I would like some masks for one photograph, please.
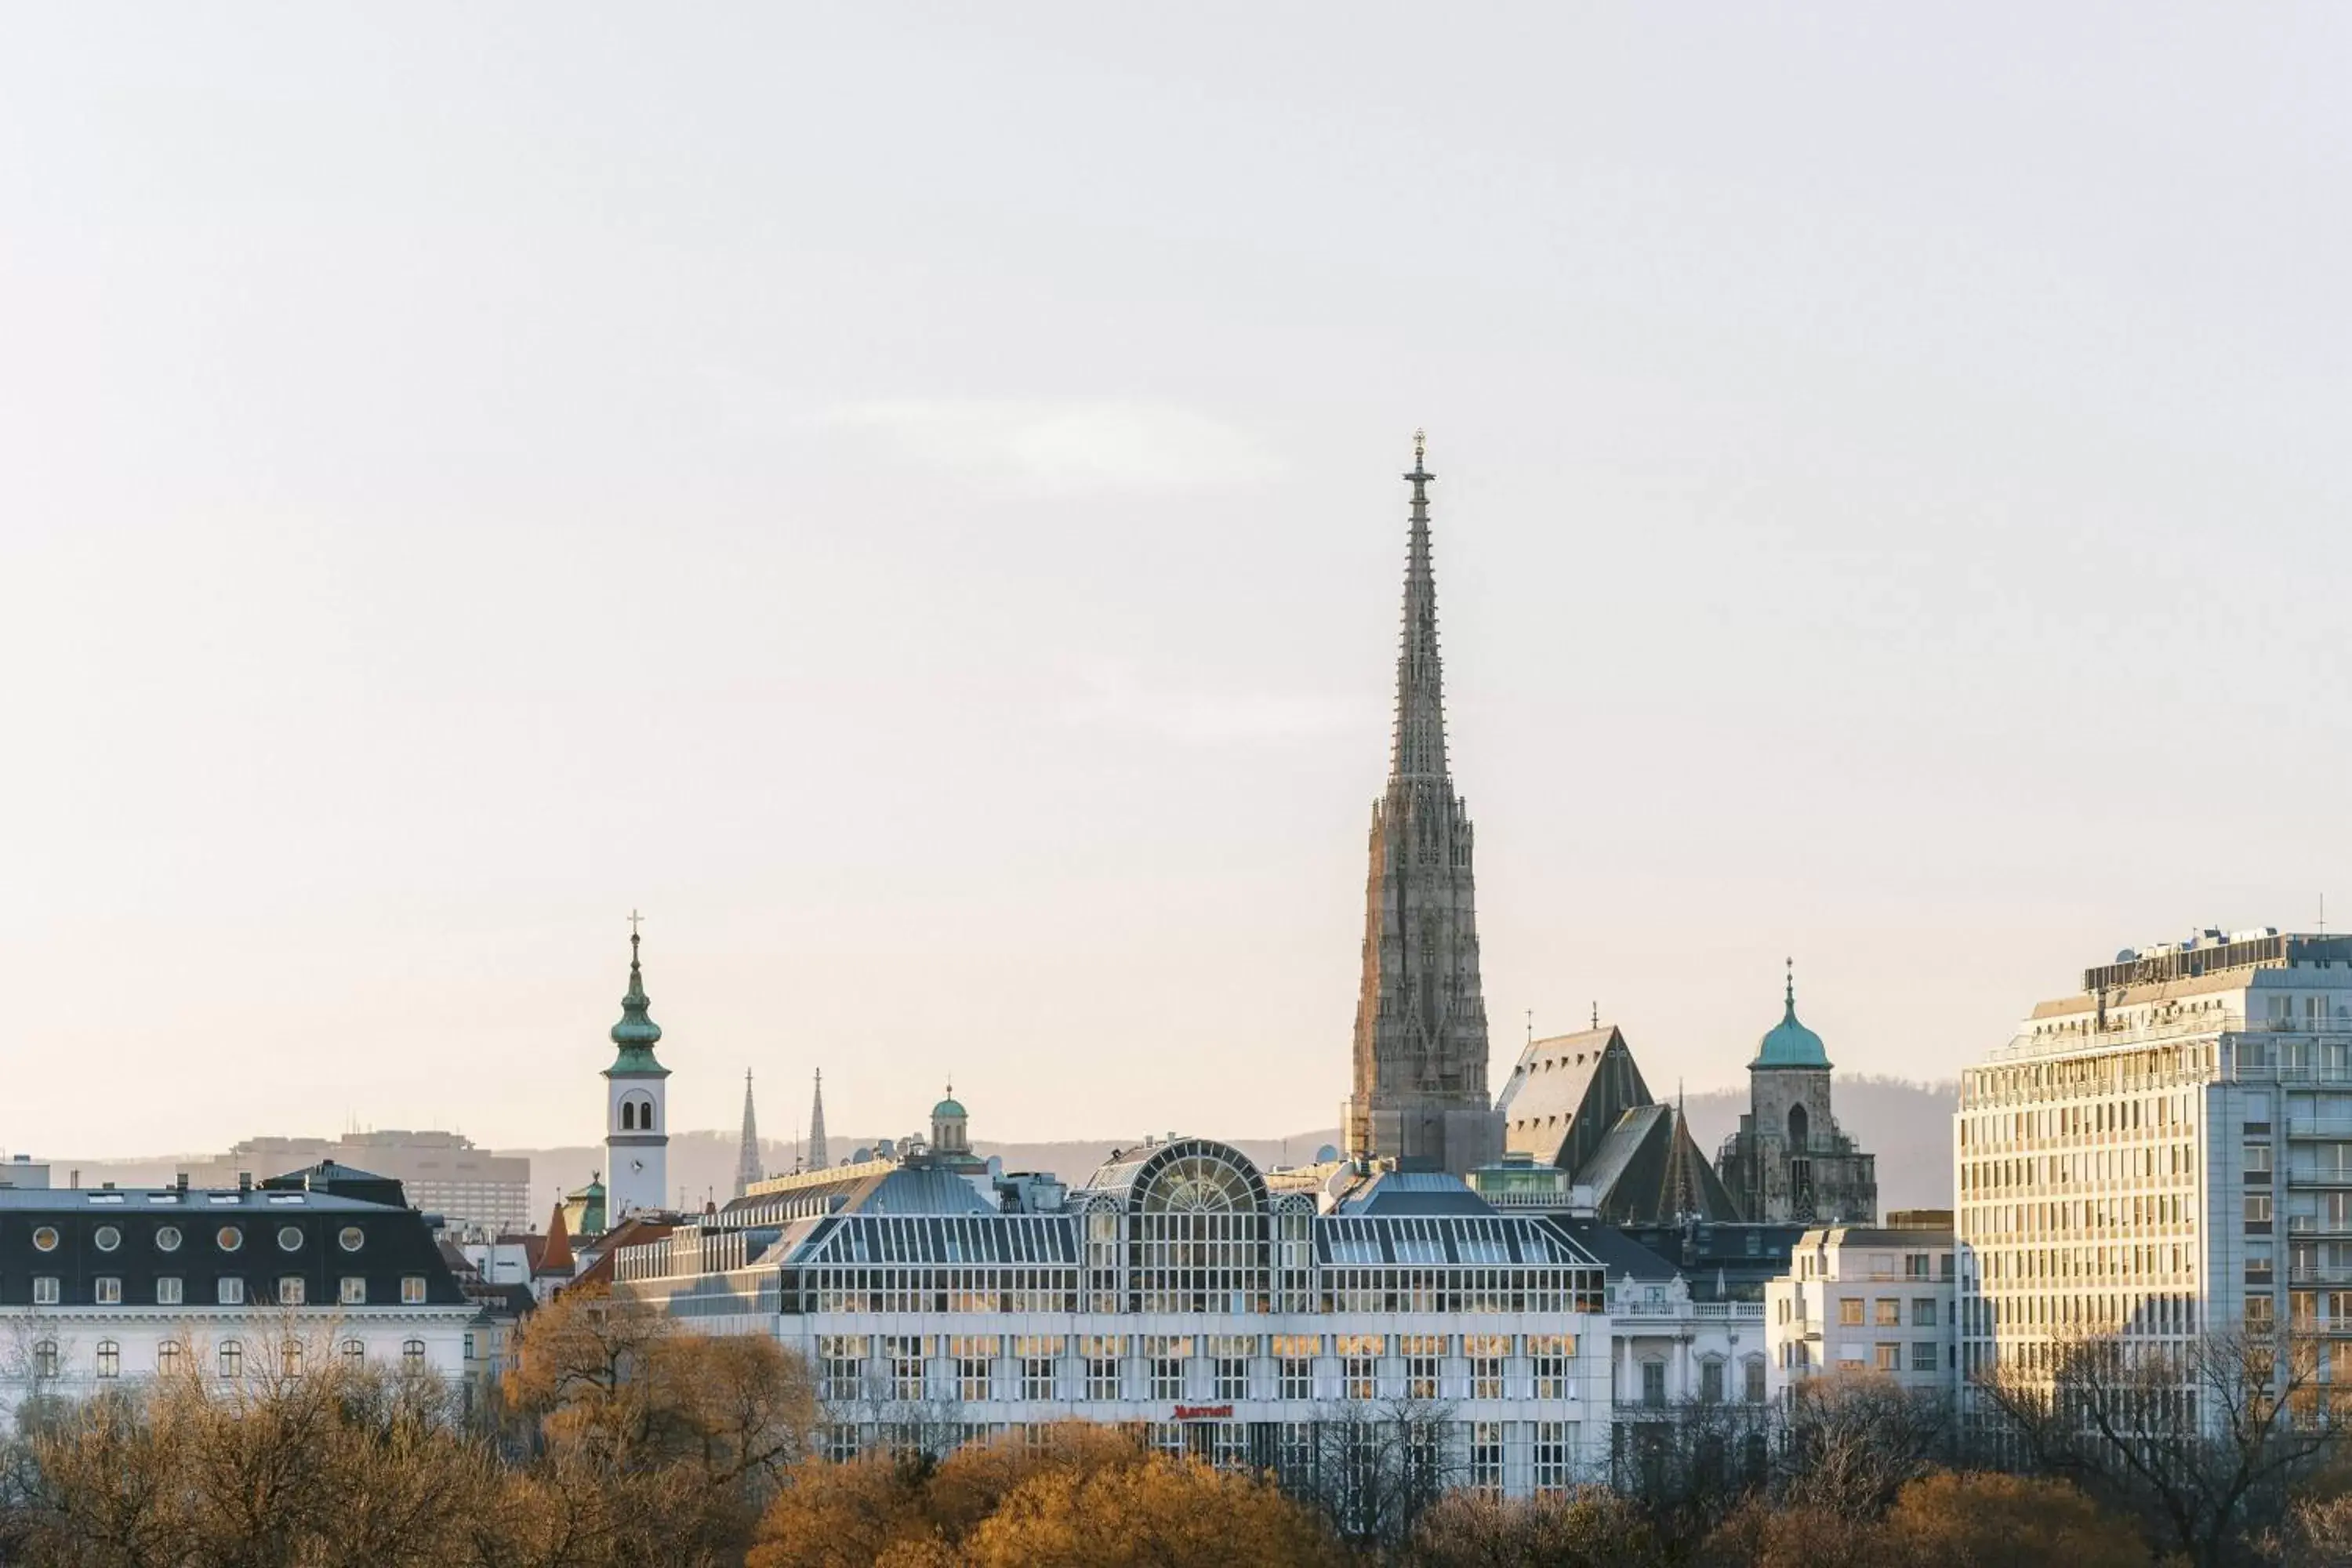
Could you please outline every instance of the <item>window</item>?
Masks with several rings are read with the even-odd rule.
[[[243,1348],[240,1342],[233,1339],[223,1342],[219,1346],[217,1353],[219,1377],[232,1379],[242,1376],[244,1368]]]
[[[364,1305],[366,1299],[365,1281],[362,1277],[342,1277],[339,1283],[338,1301],[344,1305]]]
[[[224,1252],[235,1252],[242,1247],[242,1231],[237,1226],[226,1225],[218,1228],[215,1238],[217,1247]]]
[[[277,1241],[282,1251],[291,1253],[300,1249],[303,1240],[303,1234],[299,1226],[292,1225],[281,1226],[277,1234]]]
[[[278,1303],[282,1306],[298,1306],[305,1304],[305,1281],[302,1277],[280,1277],[278,1282]]]
[[[1533,1484],[1538,1491],[1559,1491],[1568,1486],[1571,1470],[1572,1424],[1559,1422],[1539,1422],[1535,1424],[1535,1437],[1532,1455]]]
[[[1913,1327],[1936,1328],[1937,1321],[1937,1301],[1931,1298],[1913,1299],[1911,1321]]]
[[[1120,1399],[1120,1363],[1125,1353],[1123,1336],[1086,1336],[1083,1347],[1085,1363],[1086,1397],[1089,1400],[1108,1401]]]
[[[93,1281],[95,1302],[103,1305],[120,1305],[122,1300],[122,1282],[121,1277],[96,1277]]]
[[[1566,1396],[1568,1360],[1574,1352],[1572,1335],[1528,1335],[1526,1340],[1531,1374],[1531,1396],[1539,1399],[1559,1399]]]
[[[424,1304],[426,1300],[426,1282],[425,1277],[411,1275],[402,1277],[401,1290],[401,1302],[405,1305]]]
[[[1703,1403],[1711,1405],[1723,1403],[1725,1392],[1725,1366],[1722,1361],[1710,1358],[1701,1362],[1700,1398]]]
[[[404,1372],[418,1373],[425,1370],[425,1344],[422,1340],[411,1338],[404,1342],[402,1352],[402,1364]]]
[[[1319,1348],[1319,1336],[1282,1335],[1274,1337],[1273,1349],[1276,1363],[1278,1395],[1284,1401],[1307,1401],[1314,1398],[1314,1359]]]
[[[93,1231],[93,1243],[100,1251],[110,1253],[118,1249],[121,1241],[121,1232],[118,1226],[111,1225],[101,1225]]]
[[[1341,1368],[1342,1396],[1353,1400],[1370,1400],[1377,1397],[1379,1357],[1385,1347],[1385,1335],[1339,1335],[1337,1342]]]
[[[2249,1229],[2260,1226],[2265,1232],[2273,1222],[2273,1196],[2267,1193],[2247,1193],[2243,1199],[2243,1218]]]
[[[1936,1342],[1931,1341],[1914,1342],[1912,1348],[1911,1369],[1914,1373],[1934,1373],[1938,1370]]]
[[[365,1361],[365,1347],[363,1342],[356,1338],[348,1338],[341,1342],[341,1349],[347,1367],[356,1370]]]
[[[1874,1300],[1874,1322],[1876,1326],[1899,1326],[1901,1322],[1901,1303],[1898,1299],[1880,1298]]]
[[[994,1357],[1001,1347],[995,1336],[978,1337],[963,1336],[950,1339],[950,1352],[956,1363],[958,1397],[965,1403],[985,1402],[992,1397],[992,1382]]]
[[[178,1341],[167,1341],[158,1345],[156,1352],[156,1368],[159,1377],[169,1378],[179,1375],[183,1370],[183,1346]]]
[[[1849,1298],[1839,1300],[1839,1321],[1842,1326],[1860,1326],[1863,1321],[1863,1301],[1858,1298]]]
[[[355,1225],[343,1226],[338,1233],[338,1244],[345,1252],[357,1252],[364,1244],[364,1232],[361,1226]]]
[[[1218,1336],[1212,1342],[1214,1363],[1214,1397],[1227,1403],[1249,1398],[1249,1371],[1250,1360],[1255,1349],[1255,1340],[1249,1336]]]
[[[2259,1182],[2267,1185],[2273,1168],[2272,1144],[2267,1142],[2244,1143],[2243,1148],[2245,1174],[2250,1184]]]
[[[1750,1357],[1744,1363],[1744,1395],[1747,1402],[1752,1404],[1763,1404],[1767,1396],[1767,1363],[1762,1357]]]
[[[859,1398],[864,1391],[865,1363],[867,1355],[867,1341],[863,1335],[821,1335],[818,1346],[822,1396],[829,1400],[845,1401]]]
[[[1931,1278],[1931,1256],[1924,1253],[1911,1253],[1905,1256],[1905,1278],[1912,1279],[1926,1279]]]
[[[1504,1395],[1504,1368],[1509,1347],[1508,1336],[1473,1336],[1465,1338],[1465,1351],[1469,1365],[1469,1396],[1475,1399],[1501,1399]]]
[[[1875,1347],[1875,1369],[1881,1372],[1893,1373],[1900,1370],[1901,1344],[1880,1342]]]
[[[59,1282],[58,1277],[36,1277],[33,1281],[33,1300],[36,1305],[54,1305],[59,1302]]]
[[[892,1397],[901,1401],[919,1401],[925,1394],[923,1342],[921,1336],[890,1336],[886,1341],[886,1352],[889,1361]]]
[[[1052,1401],[1055,1396],[1055,1364],[1062,1352],[1063,1342],[1058,1338],[1032,1336],[1021,1338],[1016,1344],[1020,1367],[1021,1396],[1024,1401],[1037,1402]]]
[[[95,1372],[98,1378],[108,1379],[119,1377],[121,1369],[121,1353],[119,1342],[110,1339],[98,1341],[95,1352]]]
[[[59,1243],[59,1234],[54,1226],[41,1226],[33,1232],[33,1243],[37,1249],[42,1252],[50,1252],[56,1250]]]
[[[221,1278],[217,1283],[217,1300],[220,1305],[242,1305],[245,1300],[244,1280],[237,1278]]]
[[[1446,1342],[1444,1336],[1408,1335],[1402,1337],[1402,1349],[1405,1363],[1405,1392],[1408,1398],[1418,1400],[1433,1400],[1438,1397],[1441,1369]]]
[[[1666,1366],[1661,1361],[1646,1361],[1641,1364],[1641,1403],[1647,1407],[1662,1407],[1666,1402]]]
[[[1155,1399],[1173,1400],[1184,1397],[1184,1363],[1192,1354],[1190,1336],[1151,1336],[1147,1339],[1147,1355],[1150,1362],[1151,1395]]]
[[[165,1253],[175,1252],[182,1245],[182,1233],[176,1226],[166,1225],[157,1227],[153,1237],[154,1245],[158,1250]]]
[[[41,1340],[33,1346],[33,1370],[35,1377],[58,1377],[61,1373],[61,1359],[57,1342],[52,1340]]]
[[[289,1339],[281,1343],[281,1367],[285,1377],[292,1378],[303,1375],[305,1368],[303,1342]]]
[[[1492,1495],[1499,1495],[1503,1483],[1504,1447],[1502,1425],[1495,1422],[1476,1422],[1472,1426],[1469,1483],[1473,1489]]]

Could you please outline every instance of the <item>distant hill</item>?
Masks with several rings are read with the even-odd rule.
[[[1951,1200],[1950,1127],[1958,1090],[1955,1083],[1922,1084],[1893,1078],[1857,1076],[1836,1080],[1835,1103],[1841,1126],[1877,1157],[1882,1208],[1949,1207]],[[723,1202],[732,1192],[739,1137],[732,1131],[703,1131],[676,1134],[668,1151],[671,1185],[698,1205],[707,1194]],[[1090,1139],[1036,1142],[974,1142],[979,1154],[1001,1156],[1006,1169],[1051,1172],[1072,1183],[1081,1182],[1117,1148],[1131,1147],[1137,1140]],[[551,1148],[499,1150],[531,1160],[533,1211],[551,1206],[557,1192],[577,1187],[604,1166],[602,1145],[572,1145]],[[53,1163],[53,1178],[63,1184],[77,1167],[85,1187],[110,1181],[124,1185],[160,1184],[194,1162],[188,1157]],[[1688,1095],[1685,1103],[1694,1136],[1710,1158],[1748,1107],[1745,1090],[1723,1089]],[[1262,1166],[1308,1163],[1321,1145],[1339,1143],[1339,1129],[1323,1127],[1273,1140],[1229,1140]],[[788,1142],[763,1141],[763,1161],[771,1174],[790,1169],[793,1152]],[[835,1161],[882,1135],[840,1135],[828,1140]]]

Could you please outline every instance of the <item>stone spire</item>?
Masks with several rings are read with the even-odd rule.
[[[752,1073],[747,1068],[738,1163],[733,1195],[740,1198],[746,1195],[750,1187],[762,1179],[758,1134],[753,1100]]]
[[[829,1164],[822,1090],[822,1071],[819,1068],[815,1072],[814,1094],[809,1126],[806,1160],[806,1167],[811,1170],[822,1169]]]
[[[1472,826],[1451,777],[1446,746],[1433,555],[1423,437],[1415,433],[1415,468],[1402,476],[1412,487],[1391,771],[1371,823],[1362,972],[1354,1034],[1353,1093],[1342,1114],[1349,1153],[1354,1157],[1397,1161],[1402,1168],[1465,1172],[1500,1156],[1501,1126],[1490,1109],[1487,1083],[1488,1042],[1475,931]]]

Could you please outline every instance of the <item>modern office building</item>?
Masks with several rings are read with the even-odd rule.
[[[303,1367],[331,1354],[457,1379],[465,1374],[467,1329],[478,1310],[462,1291],[422,1214],[406,1205],[397,1183],[329,1164],[226,1188],[0,1189],[0,1418],[31,1395],[79,1397],[161,1375],[199,1373],[222,1386]]]
[[[2205,1331],[2268,1327],[2290,1314],[2300,1326],[2352,1334],[2352,937],[2285,934],[2263,927],[2129,950],[2084,971],[2080,991],[2035,1005],[2011,1042],[1963,1073],[1955,1125],[1962,1377],[1974,1378],[2000,1366],[2038,1376],[2074,1342],[2100,1337],[2177,1346]]]
[[[1859,1372],[1889,1377],[1906,1388],[1929,1392],[1950,1392],[1957,1372],[1957,1279],[1953,1214],[1942,1211],[1898,1211],[1883,1226],[1840,1225],[1808,1230],[1795,1247],[1790,1274],[1768,1284],[1763,1316],[1767,1342],[1766,1370],[1773,1397],[1811,1378]]]
[[[807,1356],[819,1373],[835,1453],[909,1437],[940,1447],[1010,1426],[1077,1418],[1135,1426],[1158,1447],[1221,1461],[1295,1469],[1328,1454],[1331,1435],[1387,1411],[1433,1411],[1454,1474],[1515,1496],[1568,1485],[1606,1463],[1612,1387],[1603,1265],[1561,1215],[1497,1213],[1452,1177],[1392,1173],[1330,1214],[1309,1193],[1271,1191],[1253,1162],[1225,1144],[1182,1137],[1119,1152],[1079,1186],[959,1169],[924,1154],[779,1182],[656,1242],[618,1250],[616,1289],[665,1307],[703,1331],[770,1334]]]
[[[348,1133],[337,1139],[264,1137],[240,1141],[225,1156],[190,1165],[187,1173],[192,1187],[232,1188],[244,1177],[327,1163],[369,1171],[399,1183],[409,1202],[425,1212],[440,1215],[450,1232],[481,1231],[489,1234],[523,1228],[530,1222],[530,1161],[525,1156],[499,1154],[480,1149],[462,1134],[445,1131],[385,1129]]]
[[[1476,930],[1473,827],[1449,770],[1438,634],[1424,447],[1417,434],[1412,494],[1391,772],[1371,819],[1360,989],[1354,1028],[1352,1091],[1340,1111],[1347,1152],[1356,1159],[1393,1163],[1402,1170],[1466,1173],[1500,1156],[1501,1123],[1489,1104],[1487,1031]]]

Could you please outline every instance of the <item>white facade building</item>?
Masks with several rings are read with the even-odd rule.
[[[965,1174],[916,1164],[846,1176],[830,1195],[807,1186],[746,1197],[707,1223],[618,1254],[618,1289],[661,1305],[704,1331],[772,1334],[816,1368],[837,1454],[922,1429],[929,1443],[1073,1417],[1132,1426],[1159,1447],[1225,1462],[1295,1470],[1347,1423],[1419,1408],[1443,1427],[1450,1470],[1463,1481],[1518,1496],[1592,1478],[1606,1465],[1612,1391],[1602,1267],[1558,1216],[1497,1213],[1456,1182],[1444,1194],[1415,1182],[1346,1213],[1318,1214],[1312,1194],[1274,1192],[1240,1152],[1206,1140],[1179,1139],[1115,1156],[1080,1189],[1008,1181],[1001,1189],[1014,1208],[993,1208]]]
[[[2204,1330],[2269,1326],[2289,1313],[2302,1328],[2352,1334],[2352,937],[2282,934],[2268,927],[2128,951],[2085,972],[2081,992],[2037,1005],[2010,1044],[1962,1075],[1956,1147],[1964,1380],[2001,1366],[2042,1373],[2069,1343],[2094,1336],[2179,1346]]]
[[[1807,1231],[1793,1254],[1790,1274],[1768,1284],[1764,1310],[1769,1394],[1777,1400],[1794,1384],[1820,1376],[1860,1373],[1888,1376],[1903,1387],[1927,1392],[1949,1392],[1957,1373],[1957,1267],[1951,1214],[1923,1210],[1915,1215],[1891,1215],[1889,1226],[1836,1226]]]
[[[397,1184],[330,1166],[244,1188],[0,1189],[0,1417],[31,1395],[80,1396],[174,1373],[196,1372],[225,1387],[264,1375],[299,1373],[332,1355],[458,1379],[465,1370],[467,1328],[478,1310],[462,1294],[421,1215],[402,1204]]]

